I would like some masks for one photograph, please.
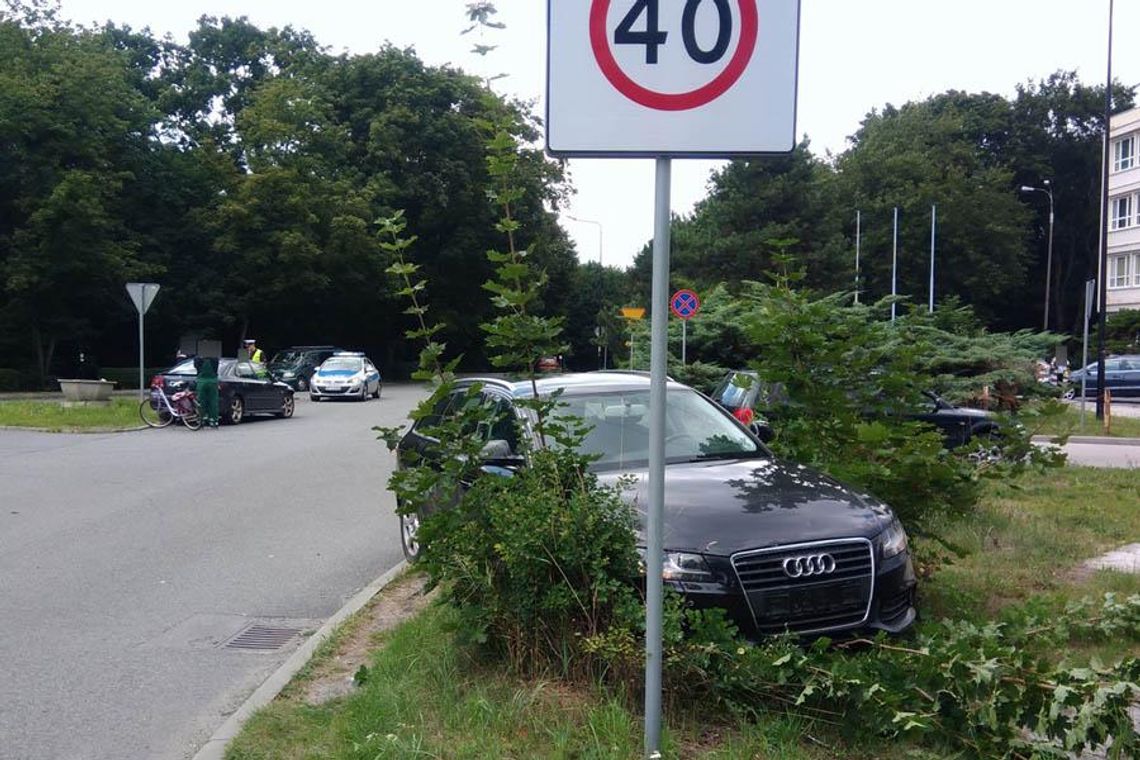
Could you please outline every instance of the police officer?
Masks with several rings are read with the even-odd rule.
[[[250,338],[243,341],[244,347],[250,360],[255,363],[264,363],[264,356],[262,351],[258,348],[257,348],[255,339]]]

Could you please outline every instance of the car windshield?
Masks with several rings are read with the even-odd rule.
[[[273,357],[269,363],[273,365],[290,365],[298,363],[303,357],[303,352],[297,351],[278,351]]]
[[[632,390],[619,392],[577,393],[560,397],[558,415],[580,417],[591,429],[582,442],[582,452],[599,456],[592,467],[599,470],[644,466],[648,462],[649,440],[649,390]],[[665,458],[671,462],[748,457],[767,453],[731,418],[716,406],[690,388],[668,389],[665,419]]]
[[[346,370],[354,372],[360,371],[362,367],[362,359],[357,357],[334,357],[325,361],[321,367],[321,372],[332,371],[344,371]]]

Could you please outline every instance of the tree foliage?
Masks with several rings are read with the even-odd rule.
[[[332,55],[305,31],[257,27],[246,19],[202,17],[184,46],[113,24],[90,29],[63,23],[49,5],[10,5],[0,18],[0,167],[7,180],[0,193],[0,364],[40,379],[65,372],[79,349],[96,354],[103,364],[130,363],[134,349],[133,312],[122,288],[126,280],[146,278],[164,287],[148,317],[149,355],[167,361],[179,334],[221,338],[228,347],[250,332],[269,348],[297,343],[334,343],[369,350],[388,369],[408,357],[403,332],[409,325],[395,294],[398,284],[383,273],[391,258],[373,235],[373,220],[401,209],[419,237],[425,274],[440,284],[438,306],[446,334],[476,365],[483,362],[481,322],[492,312],[478,288],[494,271],[482,253],[496,244],[495,215],[485,200],[494,182],[483,158],[485,124],[495,122],[520,140],[518,183],[526,192],[512,212],[524,228],[517,242],[548,274],[552,286],[532,307],[536,315],[564,314],[576,265],[573,250],[552,213],[564,196],[562,168],[529,146],[538,134],[528,106],[502,99],[479,80],[453,68],[426,66],[413,52],[387,46],[367,55]]]
[[[1056,211],[1050,327],[1061,331],[1077,331],[1084,280],[1096,275],[1104,86],[1084,86],[1072,72],[1056,72],[1045,79],[1018,86],[1014,97],[952,90],[900,106],[887,104],[868,113],[845,151],[836,156],[816,157],[805,139],[789,156],[734,161],[712,176],[708,195],[689,216],[674,221],[673,283],[707,289],[723,281],[733,288],[772,269],[774,250],[792,253],[805,268],[807,285],[829,291],[852,289],[855,281],[856,211],[860,212],[860,289],[865,300],[877,300],[891,292],[894,210],[898,208],[898,292],[922,303],[928,296],[931,208],[937,206],[935,297],[940,303],[951,297],[972,307],[986,326],[995,329],[1020,329],[1042,324],[1049,211],[1045,195],[1019,193],[1021,185],[1041,187],[1050,179]],[[643,296],[648,293],[650,258],[648,246],[640,252],[635,265],[636,284]],[[1116,111],[1132,107],[1132,91],[1118,85],[1113,92]]]

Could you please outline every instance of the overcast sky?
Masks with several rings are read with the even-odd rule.
[[[841,152],[869,109],[923,98],[950,88],[1012,95],[1016,84],[1039,79],[1059,69],[1077,70],[1085,83],[1102,83],[1105,77],[1108,0],[802,0],[797,133],[810,137],[814,152]],[[146,0],[62,0],[64,15],[77,23],[110,20],[184,40],[200,15],[247,16],[260,27],[291,25],[307,29],[334,52],[368,53],[388,41],[400,47],[413,47],[428,64],[449,63],[480,75],[509,74],[493,84],[497,90],[542,104],[545,86],[546,4],[543,0],[498,0],[499,17],[507,29],[478,39],[474,33],[463,37],[465,0],[308,0],[185,0],[175,3]],[[576,159],[569,164],[577,193],[562,221],[585,261],[599,256],[599,226],[570,220],[568,215],[601,222],[604,263],[626,267],[652,234],[653,162],[647,159]],[[1114,78],[1127,85],[1140,84],[1140,0],[1118,0],[1115,12]],[[709,172],[718,164],[708,161],[678,160],[673,163],[673,212],[686,214],[705,193]],[[475,42],[500,46],[483,59],[469,52]]]

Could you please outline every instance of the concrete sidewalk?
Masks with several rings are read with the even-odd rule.
[[[1070,444],[1089,444],[1123,446],[1135,446],[1140,447],[1140,438],[1115,437],[1103,436],[1092,436],[1070,435],[1066,442]],[[1054,436],[1042,435],[1032,437],[1032,443],[1043,444],[1053,443]]]

